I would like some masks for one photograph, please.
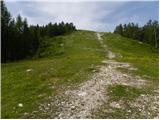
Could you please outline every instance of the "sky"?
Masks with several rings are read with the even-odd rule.
[[[15,17],[19,14],[23,17],[27,18],[29,24],[35,25],[37,24],[41,25],[45,25],[49,23],[50,22],[54,23],[56,22],[58,23],[62,21],[67,22],[73,22],[77,29],[81,29],[97,31],[105,31],[109,32],[114,30],[115,26],[121,23],[123,24],[125,23],[132,22],[137,23],[141,26],[145,24],[149,19],[154,20],[158,20],[159,18],[159,5],[158,1],[118,1],[96,0],[44,0],[13,0],[9,0],[5,3],[9,11],[13,17]]]

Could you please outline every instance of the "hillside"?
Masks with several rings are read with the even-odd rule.
[[[45,38],[44,41],[33,60],[23,60],[16,62],[2,64],[2,118],[153,118],[158,116],[158,55],[152,47],[147,44],[141,43],[137,41],[119,36],[119,35],[108,33],[95,33],[97,32],[79,30],[70,34],[49,38]],[[144,103],[141,105],[137,104],[139,103]]]

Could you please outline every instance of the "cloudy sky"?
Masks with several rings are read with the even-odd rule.
[[[6,6],[14,18],[15,17],[19,14],[21,14],[21,16],[26,17],[29,23],[29,24],[33,24],[35,25],[37,24],[44,25],[50,22],[62,22],[60,21],[68,22],[72,22],[76,25],[77,29],[84,29],[98,31],[113,31],[116,25],[123,23],[134,22],[140,24],[138,25],[142,25],[144,24],[150,19],[154,20],[158,20],[158,9],[159,5],[158,1],[119,1],[115,1],[95,0],[97,1],[91,0],[49,0],[31,0],[23,1],[23,2],[19,0],[9,0],[6,2]]]

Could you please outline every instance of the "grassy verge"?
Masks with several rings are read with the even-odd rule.
[[[117,57],[116,60],[119,61],[131,63],[134,67],[138,68],[138,70],[132,71],[132,74],[137,75],[139,75],[147,79],[155,81],[157,84],[158,80],[158,77],[159,73],[158,66],[159,62],[158,64],[159,59],[158,58],[158,54],[154,48],[147,44],[141,43],[135,40],[134,40],[127,38],[121,36],[116,34],[107,33],[103,36],[104,42],[108,46],[110,50],[117,54],[121,54],[123,56],[121,57]],[[127,72],[127,71],[128,70],[124,71]]]
[[[156,91],[154,90],[158,88],[159,76],[158,78],[159,73],[158,64],[158,53],[156,53],[156,49],[152,48],[150,45],[138,42],[138,41],[126,38],[116,34],[106,33],[103,36],[104,42],[107,46],[109,50],[110,50],[118,56],[114,59],[117,61],[131,63],[132,67],[134,67],[138,69],[136,70],[130,70],[126,68],[116,68],[122,72],[130,74],[134,76],[137,75],[148,80],[150,80],[150,84],[145,86],[142,88],[138,88],[122,85],[113,85],[108,87],[106,91],[107,91],[107,96],[108,96],[106,100],[102,106],[92,113],[93,117],[93,118],[100,119],[98,118],[105,119],[124,119],[129,118],[127,119],[136,118],[153,118],[158,115],[157,114],[158,112],[157,105],[153,104],[152,106],[153,101],[158,94],[154,92]],[[142,102],[136,102],[137,99]],[[141,96],[146,96],[146,99],[145,97]]]
[[[76,85],[87,79],[92,73],[91,68],[93,68],[98,64],[99,64],[102,59],[104,59],[104,54],[102,49],[96,37],[94,32],[84,31],[77,31],[69,35],[56,37],[57,38],[50,38],[46,49],[40,49],[41,53],[42,59],[29,60],[25,60],[17,62],[2,64],[2,107],[1,105],[2,111],[2,118],[21,118],[25,112],[29,113],[37,109],[38,109],[38,103],[42,102],[47,99],[51,95],[57,95],[58,93],[67,89],[67,87],[71,87]],[[59,54],[54,55],[55,51],[62,54]],[[23,107],[19,107],[18,104],[23,104]]]
[[[154,110],[153,111],[153,107],[158,107],[153,104],[153,102],[154,96],[150,95],[151,94],[154,92],[149,89],[149,90],[145,88],[137,88],[129,86],[123,85],[110,85],[107,90],[108,96],[106,100],[103,105],[98,108],[97,110],[92,113],[93,114],[92,118],[97,119],[140,119],[155,118],[153,117],[157,116],[158,110],[158,108]],[[141,96],[146,96],[144,97]]]
[[[129,100],[133,100],[138,97],[138,96],[142,94],[146,94],[148,92],[143,89],[138,89],[133,87],[122,85],[113,85],[115,86],[111,86],[106,90],[108,91],[108,95],[110,96],[112,100],[118,100],[122,99]]]

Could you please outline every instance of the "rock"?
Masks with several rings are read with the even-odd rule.
[[[139,69],[135,68],[129,68],[129,70],[132,70],[135,71]]]
[[[62,115],[61,112],[58,116],[59,117],[63,116]]]
[[[51,108],[47,107],[44,109],[48,110]]]
[[[110,106],[114,108],[120,108],[122,107],[118,104],[120,103],[113,102],[109,104],[111,105]]]
[[[24,115],[29,115],[29,113],[25,112]]]
[[[108,58],[111,59],[115,58],[116,57],[115,54],[110,51],[108,51]]]
[[[129,76],[127,74],[123,74],[124,78],[125,77]]]
[[[140,108],[137,110],[142,111],[142,109]]]
[[[153,118],[155,119],[159,119],[159,117],[157,116],[155,117]]]
[[[75,106],[71,106],[71,110],[74,110],[75,108]]]
[[[23,105],[24,104],[20,103],[19,102],[18,107],[23,107]]]
[[[34,70],[32,69],[27,69],[26,72],[30,72]]]
[[[111,67],[112,66],[108,65],[108,68],[111,69]]]
[[[81,92],[77,94],[80,96],[84,96],[88,93],[85,92]]]
[[[130,110],[126,111],[130,113],[132,111]]]
[[[140,95],[143,97],[146,95],[142,94]]]
[[[92,72],[96,72],[98,70],[93,69],[95,70],[92,70]]]
[[[61,102],[62,106],[65,102]]]
[[[31,113],[37,113],[39,111],[34,111]]]

